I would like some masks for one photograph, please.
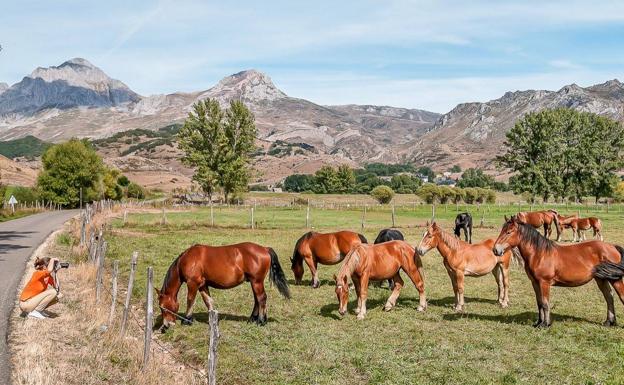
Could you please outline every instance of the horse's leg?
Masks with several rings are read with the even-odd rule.
[[[393,278],[394,280],[394,287],[391,294],[386,303],[384,307],[385,312],[386,311],[390,311],[396,304],[397,299],[403,286],[404,286],[404,282],[400,276],[398,272],[397,273]]]
[[[540,281],[539,284],[541,295],[543,314],[543,320],[541,325],[538,325],[538,327],[548,327],[552,324],[550,311],[549,298],[551,285],[550,282]]]
[[[209,289],[207,285],[203,285],[199,290],[203,300],[208,310],[209,311],[213,310],[214,306],[214,301],[211,297],[209,291]]]
[[[258,323],[259,313],[259,303],[256,292],[252,284],[251,286],[254,299],[254,306],[252,312],[252,313],[249,318],[248,322],[253,322]]]
[[[455,309],[455,310],[460,312],[464,312],[465,308],[464,295],[464,272],[462,271],[456,271],[455,274],[456,278],[457,292],[458,303]]]
[[[510,271],[509,264],[506,265],[502,264],[498,266],[500,266],[500,270],[502,279],[503,289],[503,302],[501,303],[501,307],[506,308],[509,306],[509,298],[508,293],[509,295],[510,277]]]
[[[502,305],[503,301],[503,287],[502,270],[500,264],[497,264],[492,271],[492,273],[495,279],[497,284],[498,294],[497,300],[499,304],[499,305],[504,306]]]
[[[472,243],[472,225],[471,223],[468,227],[469,231],[469,239],[468,241],[471,245]]]
[[[267,307],[266,305],[267,295],[265,291],[264,284],[263,280],[256,280],[251,282],[253,292],[258,303],[258,315],[257,324],[261,325],[265,325],[268,319],[267,314]]]
[[[613,287],[618,295],[623,305],[624,303],[624,281],[620,280],[616,280],[618,281],[612,281],[610,282]]]
[[[366,306],[367,294],[368,290],[369,276],[366,274],[360,277],[360,299],[361,297],[360,311],[357,316],[357,319],[360,320],[364,319],[367,311]]]
[[[450,267],[447,267],[447,272],[451,281],[454,294],[454,308],[457,308],[459,300],[458,297],[458,292],[456,280],[455,275],[453,271]]]
[[[543,323],[544,315],[542,305],[542,298],[541,293],[540,286],[537,281],[533,277],[529,276],[530,279],[534,290],[538,311],[538,320],[532,326],[537,327]]]
[[[187,282],[187,305],[185,317],[188,321],[182,320],[182,325],[188,325],[192,324],[193,320],[193,308],[197,292],[199,288],[199,284],[192,280]]]
[[[607,304],[607,318],[603,325],[606,326],[613,326],[616,324],[616,320],[614,308],[614,303],[611,288],[608,281],[602,279],[594,278],[597,284],[602,293]]]
[[[320,285],[318,278],[317,262],[311,254],[307,254],[309,255],[305,255],[305,261],[309,268],[312,276],[311,286],[314,288],[318,288]]]
[[[351,278],[353,282],[355,288],[357,299],[357,306],[355,312],[358,315],[361,309],[361,283],[359,278],[355,275],[354,274]]]
[[[414,263],[410,263],[410,265],[402,267],[403,268],[415,286],[419,293],[419,306],[417,307],[417,311],[425,311],[427,307],[427,303],[424,286],[424,280],[423,275],[422,268]]]
[[[544,230],[544,236],[549,239],[551,234],[551,227],[546,223],[543,224]]]

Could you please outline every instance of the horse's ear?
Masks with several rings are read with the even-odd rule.
[[[508,218],[506,214],[505,213],[504,218],[505,222],[508,222],[509,219]]]
[[[344,284],[347,285],[348,283],[347,275],[344,275],[343,278]]]
[[[334,274],[333,277],[334,281],[337,282],[338,280],[336,274]]]
[[[158,296],[162,295],[161,294],[161,291],[157,288],[155,287],[154,289]]]

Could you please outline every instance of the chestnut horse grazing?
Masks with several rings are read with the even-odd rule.
[[[349,231],[338,231],[340,232],[328,233],[309,232],[303,235],[296,243],[291,261],[291,268],[295,277],[296,284],[300,284],[304,273],[303,264],[304,259],[308,266],[312,275],[311,287],[316,288],[320,286],[317,267],[319,263],[325,265],[333,265],[342,261],[347,254],[353,247],[363,243],[367,243],[366,239],[363,235]]]
[[[213,308],[213,302],[209,292],[209,287],[220,289],[229,289],[237,286],[245,281],[250,282],[254,297],[254,307],[249,321],[264,325],[267,321],[266,291],[263,284],[268,272],[269,279],[285,298],[290,298],[288,285],[277,255],[274,250],[254,243],[247,242],[231,245],[215,247],[203,245],[196,245],[192,246],[179,255],[170,266],[167,273],[161,290],[156,289],[163,320],[163,331],[176,322],[179,306],[178,293],[183,282],[186,282],[188,291],[185,322],[192,322],[192,310],[196,295],[199,291],[209,311]]]
[[[399,273],[401,269],[407,274],[419,292],[420,301],[417,311],[425,311],[427,304],[424,289],[424,282],[421,259],[407,242],[397,240],[372,245],[362,244],[353,248],[346,257],[338,273],[334,278],[336,285],[335,291],[339,302],[339,312],[342,316],[346,313],[349,294],[348,277],[352,278],[358,298],[358,303],[356,311],[358,319],[364,319],[366,314],[366,304],[369,280],[382,280],[393,278],[394,282],[394,288],[384,307],[384,311],[390,311],[395,305],[404,283]]]
[[[558,212],[552,209],[547,210],[528,212],[521,212],[517,213],[517,218],[522,222],[530,225],[537,229],[543,227],[544,231],[544,237],[550,238],[552,232],[551,225],[554,223],[557,234],[557,241],[559,241],[561,237],[561,229],[558,220],[559,216]]]
[[[444,231],[434,222],[429,226],[417,248],[418,254],[422,255],[436,247],[443,258],[443,262],[450,278],[455,296],[455,311],[464,311],[464,276],[480,277],[491,272],[495,277],[498,287],[498,301],[501,307],[506,308],[509,304],[508,292],[509,288],[509,269],[512,252],[507,250],[501,258],[497,258],[492,251],[494,240],[488,239],[480,243],[472,244],[463,241]]]
[[[594,238],[599,238],[602,242],[603,238],[601,231],[602,229],[602,223],[598,217],[579,218],[576,214],[571,216],[558,216],[559,223],[561,229],[566,228],[572,229],[573,233],[573,242],[584,240],[586,239],[585,232],[587,230],[592,229],[593,231]]]
[[[551,325],[551,320],[549,300],[551,286],[574,287],[584,285],[594,278],[607,303],[607,318],[603,325],[610,326],[616,324],[613,299],[609,284],[611,284],[624,304],[624,283],[621,279],[624,275],[624,251],[622,247],[596,240],[567,245],[559,245],[541,235],[531,226],[520,222],[518,218],[512,216],[504,225],[495,243],[493,250],[496,255],[501,255],[513,247],[517,247],[524,261],[525,270],[533,286],[535,292],[539,315],[535,327],[547,327]]]

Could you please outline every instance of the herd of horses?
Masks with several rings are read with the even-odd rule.
[[[501,307],[509,307],[509,272],[512,259],[522,263],[535,292],[539,318],[533,326],[546,327],[551,325],[550,289],[552,285],[569,287],[580,286],[595,280],[607,304],[607,318],[603,325],[611,326],[616,323],[611,286],[624,304],[624,248],[603,241],[600,219],[562,216],[555,210],[519,212],[506,220],[498,237],[472,244],[472,217],[467,213],[461,213],[456,217],[454,234],[448,232],[435,222],[428,225],[419,244],[415,247],[406,242],[402,233],[395,229],[383,229],[370,245],[363,235],[350,231],[327,233],[309,232],[297,239],[291,260],[291,267],[296,285],[302,283],[305,262],[311,272],[311,287],[319,288],[318,265],[342,264],[334,278],[339,314],[346,315],[351,281],[357,297],[357,319],[365,318],[369,281],[388,281],[391,293],[383,308],[387,312],[394,307],[404,283],[400,271],[406,274],[419,292],[418,311],[425,311],[427,307],[423,269],[421,257],[434,247],[439,252],[452,284],[455,297],[455,311],[465,311],[464,290],[464,277],[479,277],[492,273],[498,285],[498,302]],[[208,288],[230,289],[248,280],[252,289],[255,303],[249,321],[262,325],[267,322],[267,296],[264,285],[266,275],[284,298],[291,298],[285,274],[273,249],[249,242],[216,247],[196,244],[180,254],[169,267],[161,290],[157,291],[163,321],[162,328],[163,332],[179,319],[188,324],[193,321],[193,306],[198,291],[209,310],[214,307]],[[592,229],[597,239],[564,245],[549,239],[554,225],[559,242],[564,228],[572,228],[574,241],[581,241],[581,231]],[[185,317],[179,314],[178,292],[184,282],[187,286],[187,304]],[[459,237],[463,228],[465,241]],[[543,229],[543,235],[536,229]]]

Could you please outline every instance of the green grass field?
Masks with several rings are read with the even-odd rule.
[[[262,328],[246,322],[253,305],[252,289],[245,283],[230,291],[210,290],[221,316],[218,373],[219,384],[484,384],[616,384],[624,382],[624,331],[622,327],[606,328],[600,325],[606,316],[606,304],[594,283],[578,288],[553,288],[554,324],[549,330],[536,330],[531,325],[537,315],[533,291],[522,267],[514,266],[511,273],[510,308],[501,310],[496,303],[496,286],[494,277],[468,278],[466,284],[466,314],[457,314],[451,309],[454,295],[440,256],[435,249],[423,257],[429,307],[425,313],[417,313],[418,294],[408,280],[395,309],[387,313],[381,309],[389,294],[387,289],[370,286],[367,319],[358,322],[354,314],[355,294],[351,294],[349,312],[343,319],[339,319],[332,278],[339,266],[320,266],[321,288],[314,290],[308,286],[310,276],[306,266],[305,286],[294,286],[289,261],[296,240],[305,232],[305,208],[270,208],[257,206],[254,214],[258,229],[249,229],[250,208],[223,208],[214,210],[216,227],[210,227],[210,209],[167,212],[167,225],[160,225],[161,214],[130,214],[124,227],[119,219],[113,222],[113,234],[108,236],[109,246],[108,260],[121,259],[123,275],[127,277],[128,261],[133,250],[139,250],[140,259],[135,296],[144,297],[146,266],[154,266],[156,286],[160,287],[168,266],[178,254],[194,243],[220,245],[249,241],[274,247],[291,284],[292,300],[283,300],[274,288],[268,288],[269,324]],[[348,229],[363,232],[372,243],[379,230],[391,225],[391,209],[378,207],[366,213],[366,228],[361,229],[362,209],[311,210],[311,224],[316,231]],[[195,307],[196,322],[190,327],[177,326],[162,337],[179,348],[187,362],[202,366],[207,356],[208,331],[206,310],[199,296]],[[420,240],[425,222],[431,217],[431,205],[406,206],[396,208],[396,224],[413,246]],[[485,228],[474,229],[474,241],[497,236],[503,216],[527,208],[527,206],[482,206],[483,214],[474,206],[469,208],[477,226],[483,215]],[[624,244],[623,207],[593,209],[579,208],[582,214],[602,217],[606,241]],[[436,207],[437,221],[449,230],[456,213],[455,205]],[[558,207],[562,213],[575,213],[577,207]],[[624,323],[624,308],[617,303],[616,310]],[[180,292],[181,310],[185,309],[185,289]],[[563,238],[569,241],[571,233],[566,231]]]

